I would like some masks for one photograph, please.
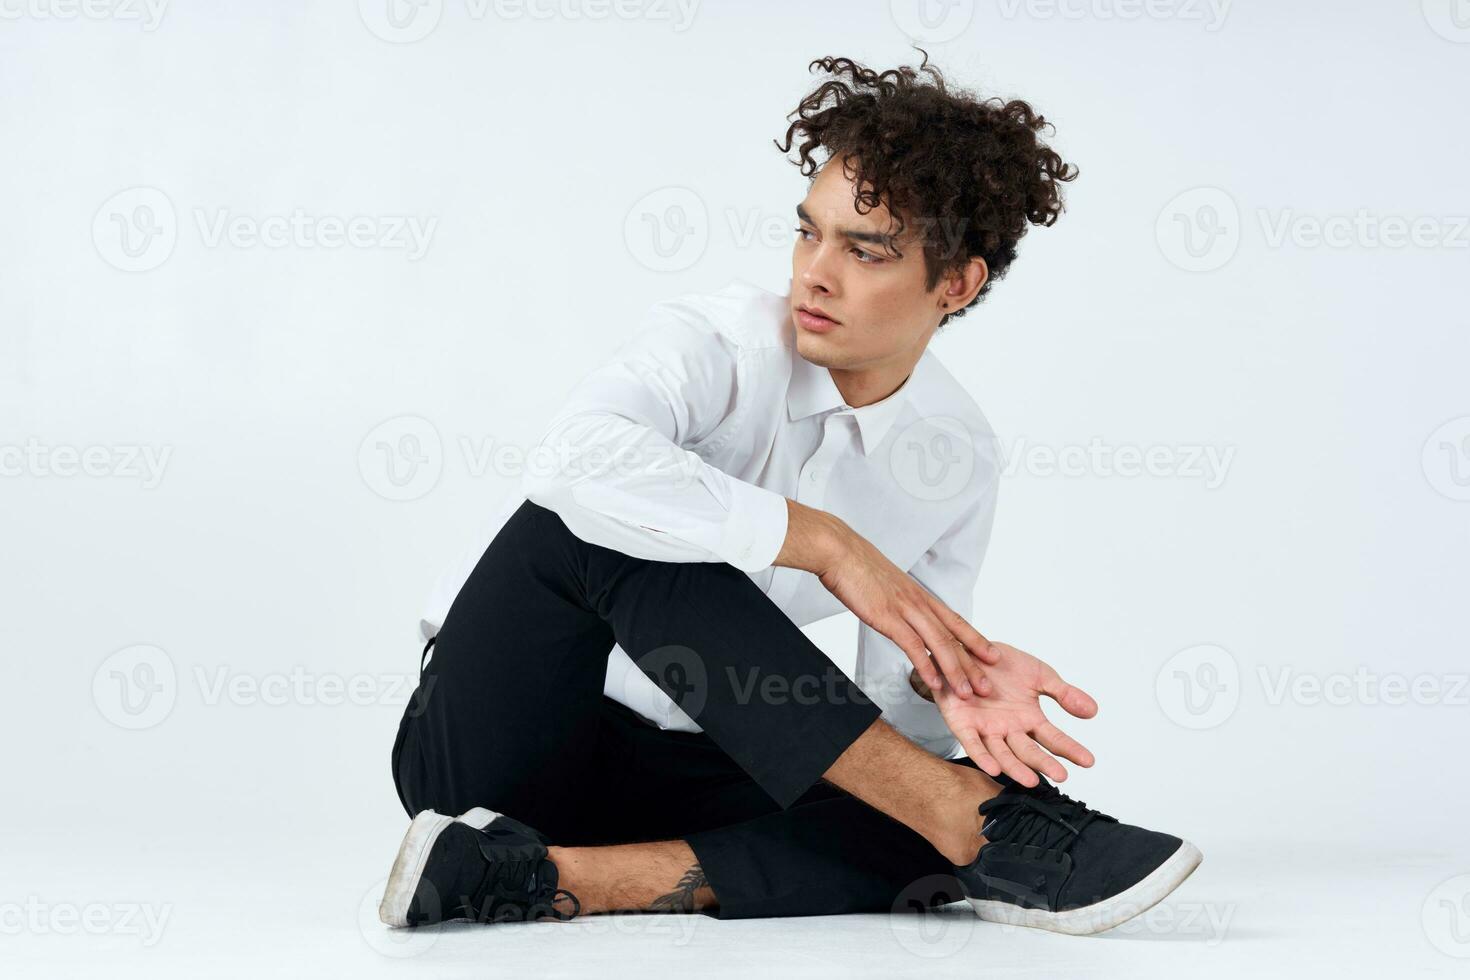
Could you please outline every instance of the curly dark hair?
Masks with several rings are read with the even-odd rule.
[[[846,156],[847,176],[855,181],[855,207],[860,214],[886,204],[900,236],[911,221],[919,226],[927,273],[926,288],[932,290],[945,273],[959,269],[975,255],[985,259],[990,277],[974,299],[978,302],[1016,259],[1016,248],[1029,223],[1050,226],[1064,210],[1060,182],[1075,180],[1079,171],[1041,141],[1037,134],[1052,126],[1025,101],[989,99],[949,86],[922,48],[916,48],[924,57],[918,68],[904,66],[879,73],[844,57],[823,57],[809,63],[830,76],[800,102],[778,150],[789,154],[797,134],[800,172],[810,178],[830,160]],[[812,156],[819,147],[828,153],[820,165]],[[968,306],[949,314],[961,317]]]

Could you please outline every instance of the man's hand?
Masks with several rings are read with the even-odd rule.
[[[1057,783],[1066,779],[1067,771],[1048,751],[1086,768],[1095,764],[1092,753],[1045,718],[1038,698],[1045,693],[1076,718],[1092,718],[1098,711],[1097,703],[1088,693],[1063,681],[1052,667],[1022,650],[1003,643],[990,644],[1001,654],[997,662],[985,668],[991,691],[981,698],[960,698],[947,686],[929,685],[929,693],[915,685],[920,694],[931,698],[972,761],[991,777],[1003,771],[1024,786],[1037,786],[1036,769]]]
[[[887,558],[875,546],[831,514],[788,500],[788,537],[776,564],[807,569],[865,624],[883,634],[903,650],[920,675],[932,687],[939,686],[941,672],[958,699],[991,691],[981,664],[994,664],[999,656],[988,641],[963,618]]]

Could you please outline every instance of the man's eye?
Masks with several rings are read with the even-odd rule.
[[[806,236],[812,234],[812,233],[798,226],[795,230],[799,237]]]
[[[867,253],[860,249],[856,248],[851,250],[858,256],[859,260],[862,264],[875,264],[880,263],[885,260],[881,257]]]

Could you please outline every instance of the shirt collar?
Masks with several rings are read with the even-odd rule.
[[[793,345],[791,351],[793,362],[792,376],[787,395],[788,416],[793,421],[834,409],[845,409],[856,418],[865,455],[870,455],[883,441],[892,425],[907,402],[910,386],[919,370],[919,363],[899,388],[882,400],[862,407],[848,408],[828,369],[804,359]],[[926,350],[918,363],[928,356]]]

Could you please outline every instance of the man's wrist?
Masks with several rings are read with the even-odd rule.
[[[801,569],[819,575],[838,564],[846,553],[852,531],[842,520],[834,515],[787,498],[788,516],[786,540],[774,564]]]

